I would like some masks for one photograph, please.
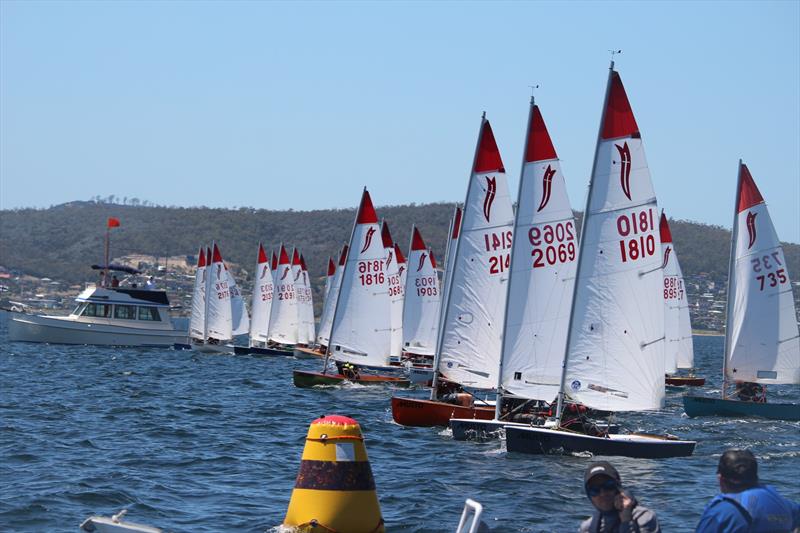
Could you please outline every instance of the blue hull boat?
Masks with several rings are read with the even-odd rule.
[[[755,416],[777,420],[800,421],[800,404],[782,404],[747,402],[717,398],[690,396],[683,396],[684,410],[689,417],[708,416],[748,417]]]

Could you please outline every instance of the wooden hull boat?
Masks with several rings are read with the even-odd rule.
[[[356,383],[363,385],[371,385],[386,384],[404,387],[410,386],[410,381],[406,378],[394,376],[363,374],[354,380],[341,374],[325,374],[318,372],[314,372],[295,370],[293,373],[293,381],[295,386],[299,388],[307,388],[322,385],[335,385],[340,384],[345,381]]]
[[[665,379],[665,384],[672,386],[701,386],[705,384],[705,378],[692,376],[688,377],[668,376]]]
[[[749,417],[756,416],[776,420],[800,421],[800,404],[783,404],[748,402],[736,400],[691,396],[683,396],[684,410],[689,417],[708,416]]]
[[[326,354],[324,349],[315,349],[310,347],[304,346],[295,346],[292,353],[295,358],[300,359],[311,359],[324,358]]]
[[[695,441],[684,441],[672,436],[660,436],[644,434],[613,434],[603,437],[592,436],[573,432],[567,430],[530,427],[505,426],[507,451],[530,454],[554,454],[563,455],[588,452],[594,455],[631,457],[636,458],[663,458],[691,456],[696,445]]]
[[[393,420],[399,424],[407,426],[422,427],[447,426],[451,418],[493,420],[495,412],[494,405],[478,406],[463,406],[444,402],[410,398],[392,397],[391,402]]]

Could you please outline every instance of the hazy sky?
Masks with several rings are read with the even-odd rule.
[[[749,164],[782,239],[800,243],[800,2],[530,2],[20,2],[1,0],[0,5],[0,207],[43,206],[111,194],[169,205],[311,209],[356,206],[362,185],[368,186],[377,205],[463,200],[482,110],[491,121],[514,192],[517,186],[531,85],[541,84],[536,95],[562,163],[573,207],[582,209],[593,156],[611,48],[624,50],[616,61],[641,130],[660,206],[672,217],[731,226],[738,158]]]

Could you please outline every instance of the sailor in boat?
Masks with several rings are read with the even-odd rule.
[[[155,290],[156,288],[155,282],[153,276],[150,276],[146,282],[145,285],[145,289],[148,290]]]
[[[586,493],[596,510],[590,518],[582,522],[579,529],[579,533],[617,533],[633,531],[652,533],[660,532],[661,528],[654,512],[639,504],[635,497],[622,488],[622,483],[618,472],[611,464],[605,461],[601,461],[590,464],[585,473],[584,482]]]
[[[740,531],[755,532],[788,532],[797,531],[800,526],[800,505],[790,501],[777,493],[774,488],[759,484],[757,460],[750,450],[739,450],[731,449],[722,454],[719,461],[717,473],[721,493],[716,496],[707,506],[696,529],[696,533],[736,532]]]
[[[766,403],[766,387],[758,383],[738,381],[736,384],[736,395],[739,400],[745,402]]]
[[[438,401],[451,404],[458,405],[462,407],[473,407],[474,403],[474,399],[473,395],[466,391],[461,384],[441,377],[437,382],[437,395]]]
[[[357,366],[356,366],[351,363],[347,362],[336,361],[336,365],[338,373],[344,376],[350,380],[356,380],[360,378],[360,373]]]
[[[111,283],[111,287],[114,288],[119,287],[120,282],[116,275],[113,275],[112,278]]]

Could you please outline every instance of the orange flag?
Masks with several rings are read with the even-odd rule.
[[[107,227],[110,228],[115,227],[119,227],[120,225],[120,221],[118,218],[114,217],[109,217],[107,223]]]

